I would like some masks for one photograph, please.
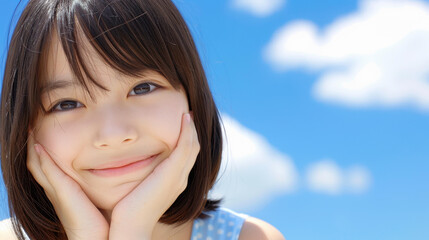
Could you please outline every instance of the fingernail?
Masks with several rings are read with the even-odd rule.
[[[185,116],[186,121],[189,123],[191,120],[190,114],[188,113],[186,113]]]
[[[34,148],[38,155],[40,155],[41,151],[40,145],[38,144],[34,144]]]

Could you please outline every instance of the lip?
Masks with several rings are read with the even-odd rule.
[[[155,154],[147,157],[138,157],[121,160],[110,163],[103,165],[100,166],[94,169],[89,169],[90,172],[96,175],[104,177],[110,177],[117,176],[133,172],[143,168],[151,164],[153,161],[159,154]]]

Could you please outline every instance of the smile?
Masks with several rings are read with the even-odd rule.
[[[90,172],[98,176],[107,177],[112,177],[121,175],[133,172],[143,168],[151,164],[153,161],[159,154],[156,154],[144,159],[128,162],[130,161],[124,161],[129,163],[121,163],[121,162],[114,164],[110,164],[109,166],[97,168],[98,169],[89,169]]]

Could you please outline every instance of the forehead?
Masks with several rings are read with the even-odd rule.
[[[58,34],[52,34],[46,44],[46,49],[41,60],[42,61],[41,66],[43,66],[42,73],[42,79],[44,83],[51,81],[57,78],[61,78],[61,75],[68,75],[72,74],[67,58],[57,35]]]
[[[61,87],[64,82],[71,83],[76,86],[82,86],[91,95],[94,90],[98,90],[100,89],[107,90],[106,81],[100,81],[100,79],[130,79],[122,73],[108,65],[94,48],[92,47],[87,38],[80,34],[77,49],[72,49],[69,51],[78,51],[82,56],[82,62],[77,63],[78,66],[73,67],[70,63],[65,52],[62,44],[57,33],[55,32],[49,36],[40,60],[39,76],[42,90],[42,94],[47,90],[57,87]],[[81,78],[76,74],[75,69],[80,70]],[[147,74],[141,73],[142,76]],[[56,84],[56,82],[60,82],[60,84]]]
[[[69,61],[56,31],[49,36],[49,37],[46,43],[45,50],[42,54],[41,62],[42,70],[41,68],[42,82],[48,82],[53,81],[56,79],[71,78],[76,79],[76,75],[73,71]],[[84,74],[89,74],[92,76],[98,75],[100,72],[113,71],[101,58],[97,52],[90,44],[88,40],[84,37],[80,37],[78,47],[78,49],[73,49],[70,51],[79,51],[86,62],[80,63],[85,65],[87,73],[82,69],[81,69]]]
[[[83,83],[89,88],[86,89],[73,71],[68,60],[60,40],[57,34],[52,34],[47,42],[45,52],[43,53],[42,62],[43,69],[41,69],[41,94],[57,89],[67,87],[73,85],[83,87],[91,97],[94,90],[100,90],[93,81],[97,81],[97,84],[101,85],[103,90],[109,90],[110,81],[119,81],[125,83],[132,81],[137,77],[126,75],[107,64],[94,48],[91,45],[86,38],[81,38],[79,42],[79,50],[83,53],[84,60],[83,64],[85,65],[86,69],[82,71],[84,75]],[[155,71],[147,69],[138,73],[138,78],[144,77],[142,78],[164,79],[163,75]],[[171,84],[167,79],[164,80],[167,81]],[[90,74],[90,76],[84,76]],[[88,79],[90,77],[93,79]]]

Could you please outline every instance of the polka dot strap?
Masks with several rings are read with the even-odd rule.
[[[224,208],[219,208],[218,210],[206,213],[210,217],[206,219],[197,219],[194,221],[191,240],[238,240],[241,229],[247,215],[241,214],[236,213],[228,209]]]

